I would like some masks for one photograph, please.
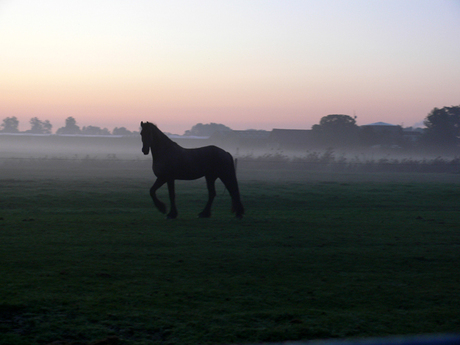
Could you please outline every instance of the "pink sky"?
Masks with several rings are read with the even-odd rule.
[[[0,58],[0,119],[15,115],[20,121],[20,130],[27,130],[32,116],[51,121],[54,130],[62,126],[68,116],[74,116],[79,126],[122,127],[137,131],[140,121],[152,121],[165,131],[180,134],[197,123],[222,123],[234,129],[309,128],[327,114],[356,115],[359,125],[380,121],[411,126],[422,121],[433,108],[460,104],[460,3],[456,1],[291,1],[202,1],[198,2],[180,1],[156,2],[136,0],[132,1],[84,0],[78,2],[11,0],[0,3],[0,43],[2,47]]]

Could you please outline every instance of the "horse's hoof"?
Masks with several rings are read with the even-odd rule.
[[[166,217],[166,219],[176,219],[177,218],[177,214],[168,214]]]
[[[206,213],[202,212],[200,213],[199,213],[198,217],[201,218],[210,218],[211,216],[211,214],[210,213]]]

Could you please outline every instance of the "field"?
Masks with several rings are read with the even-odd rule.
[[[234,219],[230,212],[229,197],[220,183],[211,219],[198,219],[197,215],[206,203],[205,181],[179,182],[176,187],[179,219],[168,221],[153,206],[148,193],[153,177],[148,165],[142,162],[119,168],[106,162],[98,165],[51,167],[20,164],[2,168],[0,179],[0,344],[46,344],[55,341],[83,344],[113,336],[125,344],[232,344],[295,340],[454,332],[460,329],[460,185],[457,174],[340,174],[239,168],[240,187],[247,214],[242,220]],[[159,197],[167,201],[166,188],[161,188]]]

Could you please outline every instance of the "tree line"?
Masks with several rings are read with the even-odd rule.
[[[407,146],[407,137],[403,132],[403,128],[399,126],[390,132],[386,131],[378,131],[370,126],[357,126],[356,118],[348,115],[333,114],[322,117],[319,123],[312,126],[311,133],[315,144],[327,147],[351,147],[362,146],[366,147],[382,144],[386,145]],[[460,105],[433,109],[424,120],[425,127],[417,142],[418,146],[448,150],[460,147]],[[108,129],[92,126],[80,128],[73,117],[68,117],[65,122],[65,126],[58,129],[55,134],[109,135],[129,135],[138,134],[138,132],[132,132],[123,127],[113,129],[112,134]],[[204,125],[200,123],[185,132],[185,135],[210,136],[215,132],[232,132],[230,128],[221,124],[212,123]],[[52,126],[48,120],[43,121],[35,117],[30,120],[31,129],[25,133],[44,134],[51,134]],[[19,123],[16,117],[8,117],[3,120],[1,132],[10,133],[19,133],[18,127]]]
[[[65,126],[57,129],[56,134],[69,134],[73,135],[77,134],[86,135],[131,135],[138,134],[138,132],[133,132],[128,130],[124,127],[115,127],[111,133],[107,128],[102,128],[95,126],[85,126],[81,128],[77,124],[76,120],[72,117],[68,117],[65,121]],[[36,117],[29,120],[31,128],[23,133],[38,134],[52,134],[52,125],[49,120],[43,121]],[[18,128],[19,124],[18,120],[15,116],[5,118],[0,126],[2,127],[0,132],[9,133],[18,133],[20,132]]]
[[[367,147],[380,144],[398,146],[398,147],[417,146],[423,148],[430,148],[448,150],[455,150],[459,148],[460,144],[460,106],[450,106],[452,107],[435,108],[427,115],[423,122],[425,127],[416,142],[408,139],[407,132],[404,132],[402,126],[395,126],[394,131],[383,130],[379,131],[376,127],[370,126],[358,126],[356,123],[356,117],[352,117],[347,115],[329,115],[322,118],[319,124],[313,125],[312,130],[313,138],[317,143],[334,147],[345,147],[362,146]]]

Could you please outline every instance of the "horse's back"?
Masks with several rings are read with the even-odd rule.
[[[187,151],[197,158],[200,158],[204,160],[219,160],[223,161],[227,160],[231,160],[233,159],[230,153],[214,145],[208,145],[210,146],[199,147],[201,148],[186,149],[186,152]]]
[[[198,148],[190,148],[192,149],[182,148],[176,155],[172,155],[167,158],[169,168],[167,168],[165,172],[170,176],[174,176],[175,179],[194,179],[206,176],[210,176],[219,177],[228,173],[228,171],[234,169],[232,155],[217,146],[211,145]]]

